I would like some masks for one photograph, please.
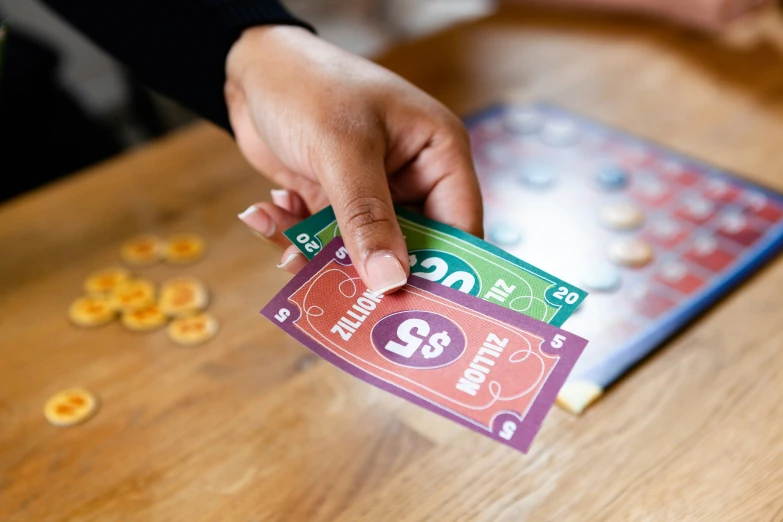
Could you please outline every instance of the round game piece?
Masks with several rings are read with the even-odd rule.
[[[506,128],[512,132],[522,134],[530,134],[538,132],[541,128],[544,120],[543,117],[534,110],[530,108],[517,107],[509,109],[504,115],[504,123]]]
[[[200,236],[193,234],[179,234],[168,239],[165,249],[165,257],[168,262],[174,264],[188,264],[193,263],[199,260],[203,257],[205,246],[204,242]]]
[[[185,345],[195,345],[203,343],[213,338],[218,331],[219,325],[216,319],[211,315],[207,313],[176,319],[169,324],[168,329],[168,334],[171,340],[178,344]]]
[[[159,238],[152,235],[141,235],[132,238],[124,242],[121,248],[121,257],[127,264],[135,266],[147,266],[158,263],[161,259],[162,255],[162,246]]]
[[[670,263],[664,266],[661,270],[660,274],[663,279],[672,283],[675,283],[681,280],[687,274],[687,270],[686,266],[681,263],[678,263]]]
[[[601,263],[590,266],[583,275],[582,282],[585,287],[591,290],[602,292],[609,292],[617,290],[620,285],[620,274],[618,269],[611,265],[606,263]]]
[[[600,220],[602,224],[608,228],[616,230],[630,230],[638,228],[644,221],[644,214],[642,210],[635,205],[624,202],[619,202],[608,205],[602,208],[600,214]]]
[[[608,254],[611,261],[619,265],[631,267],[641,267],[652,261],[653,257],[653,249],[648,243],[640,239],[634,238],[629,239],[619,239],[610,244]]]
[[[192,277],[178,277],[164,282],[161,286],[159,304],[161,312],[167,316],[172,317],[180,317],[192,314],[203,310],[207,307],[209,299],[209,295],[206,287],[202,281]]]
[[[676,221],[668,219],[661,219],[653,222],[651,226],[651,233],[661,240],[667,241],[673,239],[681,232],[682,228]]]
[[[84,282],[84,290],[88,295],[99,296],[105,296],[109,295],[120,285],[126,282],[130,279],[131,275],[129,271],[122,267],[114,267],[92,273]]]
[[[123,313],[121,317],[121,323],[128,329],[134,331],[152,331],[165,325],[168,321],[168,317],[162,313],[157,304],[153,304],[147,307]]]
[[[730,234],[736,234],[742,231],[747,225],[747,218],[739,212],[732,212],[725,215],[721,218],[721,229]]]
[[[149,307],[155,303],[155,285],[149,281],[142,279],[136,279],[130,280],[120,286],[112,293],[111,300],[111,304],[114,309],[119,312],[124,313]]]
[[[710,255],[716,251],[718,245],[716,240],[714,237],[706,236],[701,236],[696,239],[693,244],[693,251],[700,256],[706,256]]]
[[[540,135],[542,142],[550,146],[559,147],[565,147],[573,145],[577,140],[577,131],[576,127],[572,122],[565,120],[556,120],[546,123],[541,131]]]
[[[615,166],[608,166],[600,169],[596,176],[596,183],[599,189],[610,191],[619,190],[626,187],[628,183],[628,173],[622,168]]]
[[[521,241],[521,233],[515,228],[506,224],[499,224],[489,227],[488,236],[489,241],[500,246],[511,246],[517,244]]]
[[[553,185],[555,179],[551,169],[540,165],[528,165],[523,168],[522,177],[522,182],[529,187],[536,189],[544,189]]]
[[[83,327],[93,327],[103,325],[111,321],[115,318],[115,312],[111,305],[110,299],[100,296],[88,296],[78,298],[70,305],[68,313],[70,319],[75,325]]]
[[[688,214],[695,219],[702,220],[708,218],[712,213],[714,209],[713,203],[708,200],[701,198],[691,198],[686,203],[686,210]]]
[[[96,396],[87,390],[76,388],[59,392],[50,398],[46,403],[44,407],[44,415],[48,422],[56,426],[72,426],[85,421],[95,414],[98,407],[98,401]]]
[[[662,181],[653,177],[643,177],[638,179],[638,191],[642,194],[645,199],[652,200],[658,200],[666,195],[667,191],[667,185]]]

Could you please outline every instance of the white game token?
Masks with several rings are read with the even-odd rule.
[[[707,256],[713,253],[717,248],[717,242],[714,237],[704,236],[697,238],[694,242],[694,251],[700,256]]]
[[[687,270],[686,266],[681,263],[670,263],[662,268],[661,272],[661,276],[663,279],[672,283],[675,283],[679,281],[687,275]]]
[[[525,185],[538,189],[549,188],[554,182],[554,176],[551,169],[539,165],[537,166],[530,165],[525,167],[522,173],[522,180]]]
[[[572,122],[565,120],[558,120],[546,123],[541,132],[541,139],[545,144],[556,147],[564,147],[572,145],[577,141],[577,131],[576,127]]]
[[[511,246],[517,244],[521,241],[521,234],[517,229],[509,225],[503,224],[500,224],[489,227],[488,238],[490,242],[500,246]]]
[[[641,208],[635,205],[624,202],[618,202],[603,207],[600,213],[600,220],[602,224],[608,228],[618,230],[631,230],[640,227],[644,221],[644,214]]]
[[[666,183],[656,178],[648,177],[640,179],[638,183],[639,189],[647,198],[655,200],[664,196],[666,192]]]
[[[603,292],[610,292],[619,288],[620,284],[620,274],[618,269],[611,265],[606,263],[601,263],[589,266],[583,275],[582,282],[585,287],[591,290]]]
[[[638,238],[633,238],[629,239],[619,239],[611,243],[608,249],[608,254],[611,261],[619,265],[631,267],[641,267],[651,262],[653,258],[653,250],[650,244]]]
[[[747,218],[743,215],[736,212],[724,215],[721,221],[721,228],[726,232],[730,234],[736,234],[742,231],[747,225]]]
[[[764,209],[767,203],[767,198],[764,194],[757,192],[749,192],[744,198],[751,210],[758,212]]]
[[[652,233],[657,237],[663,240],[670,240],[676,237],[681,232],[681,226],[675,221],[666,219],[664,220],[657,221],[652,224]]]
[[[512,108],[504,114],[504,123],[506,128],[511,132],[523,134],[532,134],[538,132],[541,128],[545,119],[540,114],[533,109],[529,108]]]
[[[695,219],[701,220],[706,219],[711,215],[714,210],[714,205],[708,200],[701,198],[694,198],[689,200],[686,204],[687,213]]]

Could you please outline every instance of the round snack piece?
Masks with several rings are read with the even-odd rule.
[[[167,323],[168,319],[160,310],[157,304],[152,304],[151,306],[131,311],[125,312],[121,317],[121,321],[123,325],[130,330],[137,331],[150,331],[161,327]]]
[[[633,239],[620,239],[610,244],[608,252],[610,260],[619,265],[631,267],[641,267],[649,263],[653,258],[653,249],[648,243],[640,239],[631,238]]]
[[[152,282],[142,279],[130,280],[120,286],[112,293],[111,300],[112,307],[117,311],[124,313],[149,307],[155,303],[155,288]]]
[[[121,256],[126,263],[136,266],[146,266],[158,263],[163,255],[161,242],[158,237],[151,235],[139,235],[128,240],[121,246]]]
[[[56,426],[70,426],[78,424],[88,419],[97,411],[98,405],[98,401],[96,396],[87,390],[75,388],[59,392],[50,398],[46,403],[44,409],[44,415],[48,422]]]
[[[165,249],[165,257],[168,262],[174,264],[188,264],[193,263],[199,260],[203,257],[205,246],[203,239],[195,234],[179,234],[168,239]]]
[[[194,345],[203,343],[209,340],[215,336],[219,328],[217,320],[211,315],[207,313],[180,318],[171,322],[168,327],[168,334],[172,341],[178,344],[185,345]]]
[[[160,294],[159,304],[161,312],[170,317],[181,317],[204,310],[208,304],[209,298],[207,289],[203,282],[193,277],[178,277],[167,281],[162,284]]]
[[[98,296],[88,296],[78,298],[70,305],[68,314],[71,321],[78,326],[85,327],[93,327],[102,325],[112,321],[115,317],[115,312],[112,306],[109,298]]]
[[[99,296],[106,296],[111,294],[116,288],[130,279],[131,275],[129,271],[122,267],[112,267],[92,273],[84,282],[84,290],[88,295]]]
[[[618,230],[630,230],[640,227],[644,221],[644,213],[638,206],[628,203],[621,202],[608,205],[603,208],[600,213],[600,220],[602,224],[608,228]]]

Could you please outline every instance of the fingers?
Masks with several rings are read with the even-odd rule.
[[[298,193],[290,190],[282,189],[274,189],[270,191],[273,203],[279,207],[297,216],[302,216],[307,217],[309,214],[305,201]]]
[[[443,222],[479,237],[483,237],[483,209],[481,195],[470,151],[469,142],[463,126],[441,127],[415,159],[393,177],[392,186],[398,202],[416,204],[423,202],[423,213],[429,218]]]
[[[273,202],[276,196],[278,201],[289,206],[291,210],[283,208],[279,205],[268,202],[257,202],[238,215],[239,219],[243,222],[257,235],[285,249],[292,244],[284,235],[284,231],[308,217],[309,213],[300,197],[291,191],[273,191]]]
[[[295,245],[291,245],[286,249],[281,257],[281,262],[276,266],[290,273],[295,274],[299,272],[308,262],[306,258],[298,249]]]
[[[358,129],[352,129],[335,146],[329,147],[326,161],[322,163],[323,185],[332,204],[350,257],[361,278],[370,290],[379,293],[390,293],[407,283],[409,268],[407,250],[393,207],[387,179],[381,142],[367,139],[365,133]]]

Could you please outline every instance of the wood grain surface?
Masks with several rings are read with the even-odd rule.
[[[254,201],[268,199],[270,184],[248,167],[227,135],[203,123],[0,207],[0,521],[15,521],[509,521],[754,521],[783,519],[783,259],[778,258],[619,383],[581,418],[553,409],[529,454],[525,456],[368,386],[321,361],[257,314],[289,277],[275,268],[276,249],[253,237],[235,215]],[[464,115],[498,99],[548,99],[783,190],[783,63],[771,48],[737,52],[681,30],[631,19],[507,9],[495,16],[394,48],[379,60]],[[136,335],[116,323],[90,331],[70,326],[65,312],[89,271],[119,263],[119,244],[134,233],[151,232],[163,235],[193,231],[205,236],[210,251],[204,261],[187,269],[161,265],[136,271],[157,282],[177,273],[204,278],[214,295],[211,309],[223,327],[215,339],[199,348],[173,345],[163,331]],[[41,415],[44,402],[54,391],[73,386],[86,386],[100,397],[101,407],[94,419],[73,428],[50,427]]]

